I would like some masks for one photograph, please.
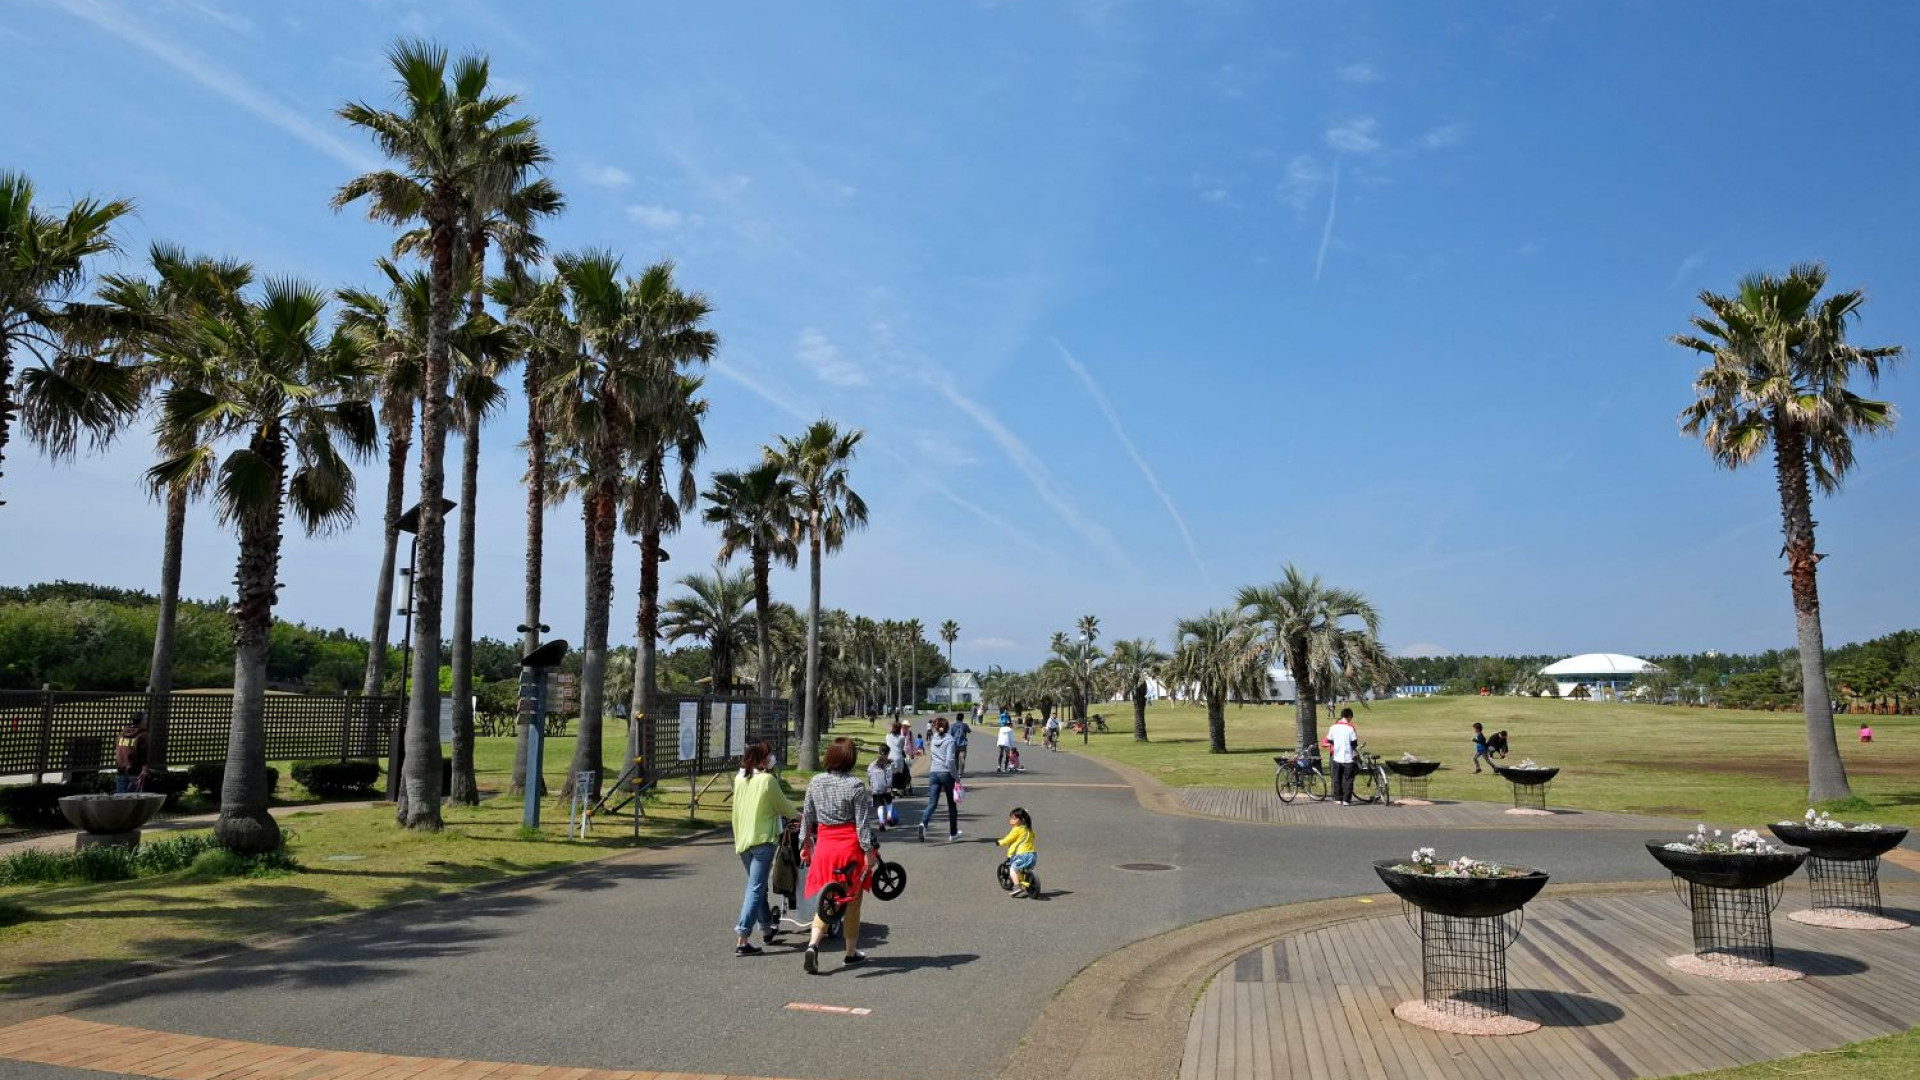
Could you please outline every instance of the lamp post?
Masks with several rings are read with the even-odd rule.
[[[410,709],[411,638],[415,596],[414,577],[417,554],[419,521],[422,505],[417,503],[396,521],[396,529],[411,536],[408,566],[400,572],[407,585],[407,603],[398,613],[404,616],[402,680],[402,713],[390,737],[388,777],[386,795],[388,801],[398,801],[399,777],[404,764],[405,729]],[[442,515],[455,508],[456,502],[442,498]]]

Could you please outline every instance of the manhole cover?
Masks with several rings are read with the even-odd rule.
[[[1134,863],[1118,864],[1117,868],[1122,870],[1144,872],[1172,871],[1178,868],[1174,865],[1161,863],[1147,862],[1138,862]]]

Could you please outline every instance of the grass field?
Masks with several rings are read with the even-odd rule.
[[[588,840],[566,839],[566,807],[548,799],[537,836],[521,833],[521,800],[500,794],[475,807],[445,807],[446,829],[436,834],[397,829],[389,806],[321,811],[291,806],[274,810],[302,869],[279,877],[196,880],[188,873],[102,884],[0,888],[0,991],[47,978],[89,971],[130,960],[171,957],[257,935],[297,930],[347,913],[433,896],[463,887],[602,857],[633,845],[630,818],[601,819]],[[656,841],[726,821],[730,806],[719,801],[721,782],[690,821],[686,782],[681,779],[648,802],[641,840]],[[506,791],[513,751],[512,739],[480,739],[475,746],[481,790]],[[549,739],[544,770],[551,790],[557,791],[575,747],[573,738]],[[623,747],[608,742],[608,776],[616,775]]]
[[[1749,824],[1799,817],[1805,810],[1805,724],[1800,714],[1576,702],[1551,699],[1442,696],[1381,702],[1356,710],[1356,726],[1369,749],[1392,759],[1406,752],[1445,763],[1432,779],[1432,795],[1442,799],[1504,801],[1511,790],[1498,776],[1471,771],[1471,724],[1508,731],[1513,751],[1503,765],[1527,759],[1563,770],[1550,788],[1549,805]],[[1092,751],[1142,770],[1171,785],[1271,788],[1274,755],[1295,742],[1292,706],[1230,706],[1226,715],[1228,754],[1208,753],[1204,707],[1187,704],[1156,704],[1148,709],[1149,743],[1131,740],[1132,707],[1113,702],[1102,709],[1113,732],[1091,738]],[[1843,816],[1892,824],[1920,824],[1920,716],[1874,716],[1875,743],[1858,744],[1851,718],[1842,716],[1840,742],[1853,790],[1872,807],[1845,810]]]

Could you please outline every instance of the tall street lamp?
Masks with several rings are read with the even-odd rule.
[[[401,690],[402,708],[400,719],[394,726],[390,739],[389,767],[386,794],[388,801],[398,800],[399,777],[404,764],[404,736],[410,705],[411,638],[415,596],[414,581],[421,504],[416,503],[399,518],[396,524],[398,530],[411,536],[408,566],[399,572],[407,584],[407,603],[398,613],[404,616],[402,682]],[[455,501],[442,498],[442,516],[457,506]]]

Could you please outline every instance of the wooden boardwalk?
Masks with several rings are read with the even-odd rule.
[[[1807,972],[1808,978],[1790,983],[1733,983],[1687,976],[1666,967],[1665,958],[1690,951],[1688,913],[1671,892],[1536,901],[1527,908],[1524,929],[1509,953],[1513,1011],[1543,1024],[1527,1036],[1477,1038],[1442,1034],[1405,1024],[1391,1016],[1395,1004],[1421,996],[1420,942],[1398,912],[1302,933],[1243,955],[1216,975],[1192,1016],[1181,1072],[1182,1080],[1529,1080],[1536,1077],[1605,1080],[1664,1076],[1771,1060],[1907,1030],[1920,1022],[1920,928],[1885,933],[1823,930],[1788,922],[1784,913],[1805,906],[1805,882],[1795,878],[1773,923],[1779,963]],[[1888,911],[1920,923],[1920,890],[1904,886],[1888,889]]]
[[[1175,797],[1181,808],[1206,817],[1263,824],[1377,828],[1439,827],[1448,828],[1581,828],[1644,829],[1691,831],[1696,823],[1609,812],[1556,809],[1548,816],[1508,814],[1509,804],[1443,801],[1424,806],[1398,804],[1344,807],[1331,802],[1314,803],[1302,796],[1290,804],[1281,802],[1271,789],[1253,790],[1202,787],[1175,789]]]

